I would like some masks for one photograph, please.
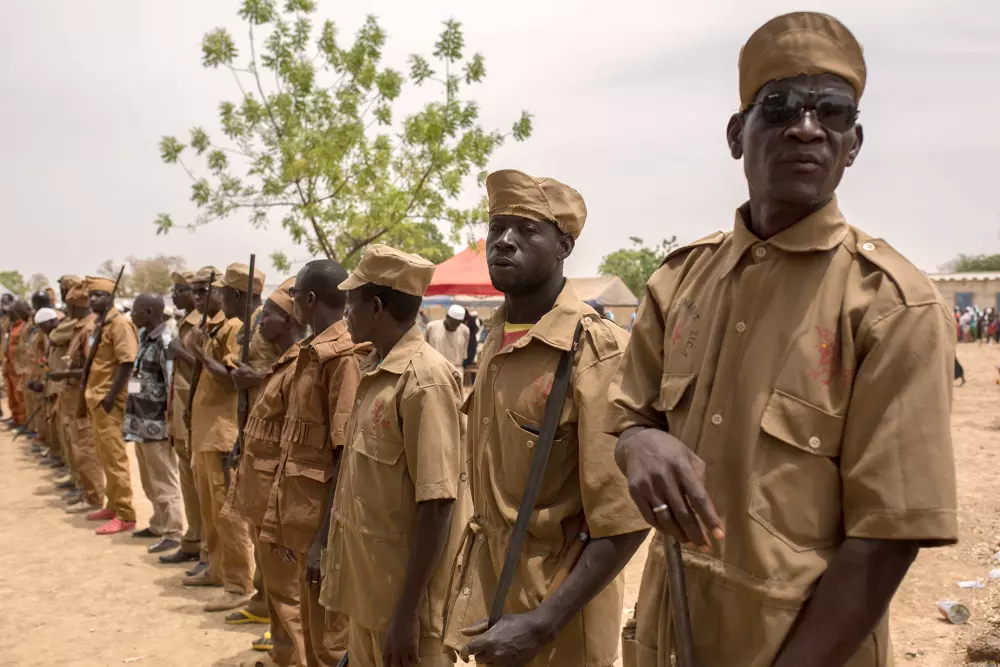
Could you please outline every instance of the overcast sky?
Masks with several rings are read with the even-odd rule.
[[[564,0],[335,2],[320,0],[320,16],[335,19],[346,41],[370,12],[377,15],[388,34],[385,63],[406,70],[405,57],[415,51],[429,54],[443,19],[454,17],[464,24],[467,46],[486,55],[488,78],[476,91],[485,126],[506,129],[523,108],[535,114],[535,135],[525,144],[510,143],[495,154],[489,168],[513,168],[566,181],[582,193],[590,210],[587,226],[567,269],[572,276],[593,275],[602,256],[635,235],[651,241],[674,235],[683,243],[732,225],[732,212],[747,196],[740,164],[729,158],[723,134],[727,120],[738,105],[737,60],[740,47],[756,27],[776,14],[803,9],[825,10],[843,20],[864,45],[870,78],[861,106],[866,139],[862,153],[840,188],[841,205],[851,223],[889,242],[929,272],[959,253],[1000,252],[1000,130],[995,119],[1000,111],[1000,3],[995,0],[896,0],[793,3],[768,0],[688,3]],[[200,67],[200,42],[204,33],[220,24],[233,28],[242,47],[244,32],[231,0],[174,0],[170,2],[33,0],[7,3],[0,27],[0,181],[3,185],[0,232],[0,269],[49,275],[93,272],[103,260],[162,253],[184,255],[190,267],[243,261],[251,251],[266,256],[276,248],[302,258],[279,225],[257,232],[237,217],[196,231],[156,237],[152,219],[162,210],[181,223],[194,217],[187,176],[178,167],[161,164],[157,146],[161,134],[185,135],[194,124],[216,129],[217,104],[237,96],[229,72]],[[265,260],[269,284],[279,278]]]

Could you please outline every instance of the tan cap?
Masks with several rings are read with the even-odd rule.
[[[72,274],[68,274],[60,277],[58,283],[62,288],[68,290],[77,285],[81,284],[84,280],[80,277]]]
[[[103,276],[87,276],[85,280],[85,286],[88,292],[103,291],[110,294],[114,289],[115,281]]]
[[[418,255],[407,253],[383,244],[375,244],[366,248],[360,262],[348,278],[338,286],[341,291],[349,291],[369,283],[384,286],[403,293],[415,296],[422,296],[431,281],[436,267],[433,263]]]
[[[246,291],[249,278],[249,265],[242,263],[234,263],[229,265],[221,278],[212,286],[217,287],[230,287],[242,291]],[[254,273],[253,288],[254,294],[258,295],[262,293],[266,276],[263,272],[255,268]]]
[[[89,297],[88,290],[85,283],[81,281],[81,283],[71,288],[68,292],[65,298],[66,303],[75,306],[86,306],[89,302]]]
[[[536,178],[516,170],[502,170],[490,174],[486,181],[490,217],[505,215],[519,216],[538,222],[552,222],[564,233],[579,238],[585,224],[587,215],[586,205],[581,195],[574,189],[554,179],[541,177]]]
[[[272,301],[280,308],[289,315],[293,315],[293,300],[289,289],[295,285],[296,279],[294,276],[287,279],[276,289],[269,295],[268,300]]]
[[[796,12],[774,18],[758,29],[748,40],[741,50],[739,60],[739,77],[741,110],[745,111],[753,102],[760,89],[769,82],[805,75],[834,74],[846,80],[855,89],[856,101],[860,100],[866,81],[866,67],[861,46],[850,31],[836,19],[825,14],[813,12]]]
[[[170,275],[174,285],[181,286],[189,286],[194,279],[195,273],[190,271],[185,271],[183,272],[174,272]]]
[[[213,275],[217,278],[222,275],[222,272],[214,266],[209,265],[201,268],[196,272],[190,281],[192,283],[206,283],[211,281]]]

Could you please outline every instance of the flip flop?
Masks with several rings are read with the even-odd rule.
[[[273,650],[273,642],[270,631],[266,631],[263,636],[252,642],[252,650],[264,652]]]
[[[238,611],[230,614],[225,619],[226,624],[234,625],[257,624],[270,624],[270,619],[266,617],[262,617],[252,614],[246,609],[242,609]]]

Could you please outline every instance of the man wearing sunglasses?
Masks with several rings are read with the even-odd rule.
[[[930,281],[889,245],[847,224],[834,194],[844,172],[857,159],[864,134],[855,119],[867,72],[859,43],[841,23],[823,14],[797,13],[776,18],[759,29],[744,46],[739,61],[741,109],[730,121],[727,134],[730,155],[743,161],[750,197],[737,211],[732,232],[717,233],[671,253],[649,281],[626,355],[622,379],[612,389],[615,407],[607,430],[619,436],[616,456],[639,510],[658,532],[650,551],[637,605],[634,632],[625,634],[626,665],[667,665],[672,647],[663,532],[681,540],[697,664],[748,667],[804,665],[870,667],[891,663],[887,613],[890,600],[920,548],[951,544],[957,540],[955,477],[949,423],[955,336],[951,316]]]

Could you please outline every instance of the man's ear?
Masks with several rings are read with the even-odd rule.
[[[556,257],[560,261],[564,260],[570,256],[575,248],[575,238],[569,234],[563,234],[560,239],[558,245]]]
[[[853,165],[862,147],[863,141],[863,127],[858,123],[854,128],[856,138],[854,147],[849,152],[847,156],[846,166],[849,167]]]
[[[727,126],[726,136],[729,149],[732,158],[738,160],[743,157],[742,141],[743,119],[741,114],[737,113],[732,115]]]

